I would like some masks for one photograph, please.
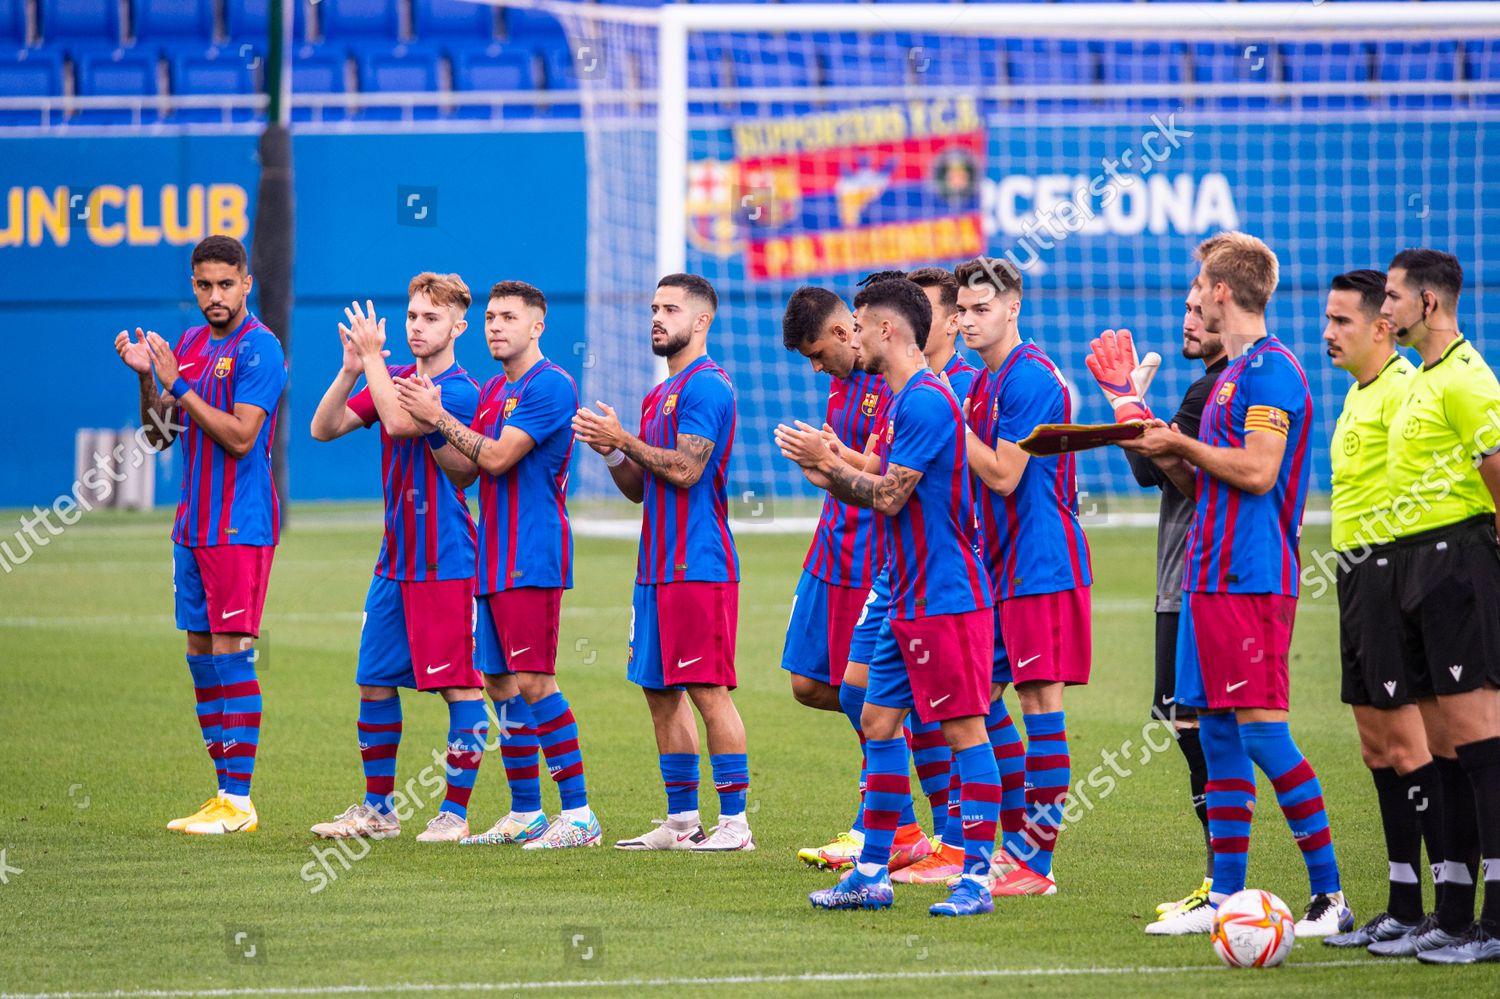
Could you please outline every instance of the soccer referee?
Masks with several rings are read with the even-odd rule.
[[[1126,456],[1137,483],[1144,487],[1158,487],[1161,491],[1157,545],[1157,575],[1154,697],[1152,715],[1173,723],[1178,744],[1188,764],[1192,805],[1203,827],[1206,850],[1206,875],[1201,885],[1184,898],[1157,906],[1160,915],[1207,904],[1213,871],[1213,850],[1209,840],[1206,798],[1207,769],[1200,742],[1195,708],[1175,703],[1177,643],[1187,537],[1193,521],[1196,501],[1191,475],[1178,476],[1190,491],[1186,492],[1153,460],[1126,450]],[[1187,305],[1182,330],[1182,357],[1202,361],[1205,372],[1189,386],[1171,422],[1184,434],[1197,438],[1202,412],[1215,383],[1228,363],[1221,337],[1204,329],[1200,305]]]
[[[1358,929],[1324,938],[1331,947],[1359,947],[1407,935],[1424,917],[1420,877],[1422,833],[1428,832],[1430,857],[1442,861],[1440,809],[1417,807],[1439,791],[1440,779],[1429,752],[1421,716],[1405,672],[1395,609],[1383,599],[1391,558],[1387,469],[1388,432],[1397,409],[1410,390],[1415,369],[1396,349],[1391,324],[1379,314],[1385,300],[1386,274],[1365,268],[1333,277],[1327,301],[1323,339],[1331,363],[1353,377],[1334,429],[1332,443],[1331,536],[1340,613],[1342,700],[1352,706],[1364,759],[1375,785],[1388,856],[1389,883],[1387,908]]]
[[[1423,362],[1390,425],[1387,469],[1394,551],[1384,576],[1386,606],[1396,607],[1407,682],[1423,713],[1429,746],[1439,771],[1446,840],[1437,920],[1425,920],[1405,937],[1369,944],[1370,952],[1390,956],[1415,954],[1423,962],[1441,964],[1500,962],[1500,701],[1495,695],[1500,677],[1500,556],[1496,538],[1496,496],[1500,494],[1500,385],[1479,352],[1458,330],[1456,311],[1463,270],[1454,255],[1429,249],[1407,249],[1397,254],[1389,266],[1382,316],[1394,326],[1398,343],[1414,347]],[[1488,879],[1480,921],[1473,925],[1474,875],[1481,856]]]

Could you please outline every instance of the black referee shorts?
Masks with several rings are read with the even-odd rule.
[[[1341,645],[1346,621],[1356,621],[1354,655],[1366,700],[1352,699],[1350,654],[1344,645],[1344,701],[1391,708],[1421,697],[1462,693],[1489,685],[1500,686],[1500,551],[1491,514],[1406,537],[1371,551],[1348,582],[1340,575]],[[1404,669],[1398,674],[1387,661],[1384,646],[1398,648]],[[1352,591],[1350,609],[1343,602],[1346,591]]]
[[[1175,699],[1175,692],[1177,668],[1177,641],[1180,613],[1159,610],[1156,614],[1155,657],[1155,684],[1152,715],[1169,720],[1184,720],[1196,718],[1196,709],[1190,706],[1178,704]]]

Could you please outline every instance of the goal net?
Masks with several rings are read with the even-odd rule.
[[[1399,248],[1424,244],[1456,252],[1468,272],[1460,322],[1479,341],[1500,303],[1494,280],[1500,261],[1500,18],[1493,4],[1427,3],[1294,4],[1043,4],[672,5],[650,9],[591,4],[543,3],[566,27],[575,58],[588,145],[588,347],[582,392],[632,415],[661,372],[648,347],[650,293],[659,275],[683,268],[711,279],[722,301],[709,349],[730,374],[740,401],[732,485],[747,517],[764,501],[807,495],[802,477],[777,454],[770,431],[780,420],[820,420],[827,388],[779,342],[782,306],[798,284],[817,283],[848,297],[871,270],[952,264],[980,253],[1007,257],[1026,275],[1022,333],[1036,339],[1073,383],[1081,421],[1109,420],[1111,411],[1082,366],[1088,341],[1102,329],[1125,327],[1166,358],[1149,398],[1159,414],[1169,414],[1202,367],[1180,357],[1181,323],[1195,244],[1219,229],[1240,228],[1264,238],[1281,259],[1281,283],[1270,310],[1270,328],[1294,347],[1315,390],[1315,490],[1328,483],[1327,444],[1348,378],[1330,367],[1320,341],[1328,279],[1343,270],[1384,266]],[[1078,465],[1085,513],[1106,511],[1111,497],[1138,492],[1119,453],[1106,449],[1084,455]],[[608,483],[600,462],[579,464],[579,492],[596,496]]]

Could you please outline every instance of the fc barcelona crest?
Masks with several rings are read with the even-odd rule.
[[[879,399],[878,393],[868,392],[863,397],[860,408],[862,413],[866,416],[873,416],[876,411]]]
[[[671,393],[666,398],[662,410],[662,415],[669,415],[674,411],[678,397],[678,393]]]
[[[519,401],[518,397],[511,397],[506,400],[503,409],[503,417],[508,419],[516,407]]]
[[[1216,397],[1216,402],[1220,405],[1227,405],[1233,396],[1235,388],[1235,384],[1232,380],[1224,384],[1219,390]]]
[[[230,356],[222,356],[217,361],[214,370],[214,376],[218,378],[222,378],[228,375],[232,369],[234,359]]]

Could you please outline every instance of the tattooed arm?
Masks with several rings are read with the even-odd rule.
[[[814,475],[825,481],[827,490],[836,498],[849,504],[869,508],[888,516],[900,513],[923,474],[900,465],[891,464],[883,476],[851,467],[839,453],[835,452],[823,436],[805,424],[798,423],[791,427],[782,424],[775,429],[775,439],[783,455],[814,474],[808,477],[816,484],[820,484]]]
[[[600,402],[601,415],[585,407],[579,409],[573,420],[574,431],[578,438],[605,455],[617,449],[625,454],[627,461],[622,465],[611,467],[611,473],[624,494],[639,503],[633,488],[643,489],[643,482],[636,486],[636,477],[649,473],[678,488],[690,488],[701,479],[716,442],[703,436],[687,433],[678,433],[675,449],[652,447],[623,429],[614,410]]]
[[[480,471],[497,476],[505,474],[535,447],[535,441],[519,428],[505,427],[497,440],[474,430],[441,406],[441,389],[423,375],[394,381],[397,398],[401,406],[424,433],[430,429],[444,436],[448,445],[428,443],[435,459],[451,481],[462,489],[474,483]]]

